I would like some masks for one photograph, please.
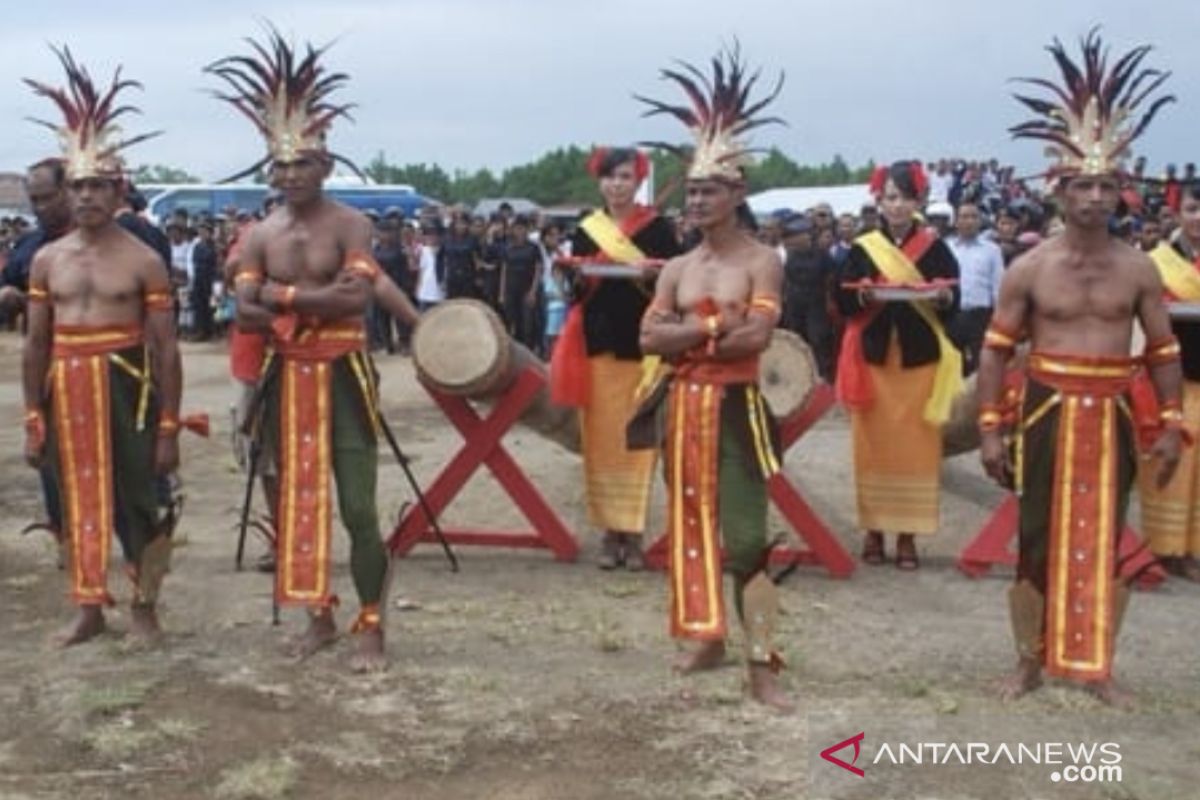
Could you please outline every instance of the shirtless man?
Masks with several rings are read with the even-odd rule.
[[[766,348],[779,317],[782,266],[775,249],[762,245],[738,225],[738,211],[746,194],[742,157],[714,157],[715,153],[744,153],[744,146],[727,133],[702,131],[687,175],[686,212],[703,237],[696,249],[665,264],[642,324],[640,343],[643,353],[660,355],[674,363],[667,406],[665,457],[668,490],[672,635],[702,643],[676,665],[682,673],[713,669],[724,660],[727,629],[722,587],[722,543],[734,578],[734,604],[746,630],[749,685],[753,699],[788,712],[793,704],[779,686],[776,674],[782,663],[770,640],[778,607],[775,586],[765,571],[768,549],[766,480],[781,468],[773,420],[757,387],[758,357]],[[727,94],[720,72],[715,77],[714,106]],[[735,56],[729,56],[729,74],[742,67]],[[741,117],[743,106],[725,110]]]
[[[1058,121],[1067,117],[1057,109],[1047,128],[1028,122],[1017,133],[1038,133],[1060,144],[1058,164],[1050,171],[1065,224],[1064,231],[1018,259],[1005,274],[995,315],[986,337],[978,376],[982,462],[988,474],[1003,485],[1014,488],[1020,500],[1020,548],[1017,579],[1008,596],[1019,658],[1017,670],[1002,686],[1003,697],[1013,698],[1040,686],[1043,665],[1050,674],[1080,682],[1104,702],[1126,704],[1129,698],[1113,686],[1111,671],[1114,647],[1130,589],[1118,573],[1116,556],[1130,487],[1136,470],[1134,426],[1126,399],[1135,368],[1144,360],[1160,407],[1159,432],[1142,465],[1155,469],[1159,486],[1167,484],[1180,458],[1181,433],[1179,349],[1164,308],[1162,282],[1148,257],[1108,233],[1108,221],[1117,206],[1121,165],[1129,140],[1113,151],[1111,147],[1125,138],[1115,129],[1132,110],[1109,98],[1089,98],[1110,109],[1095,128],[1063,129]],[[1001,435],[1010,410],[1000,406],[1005,361],[1021,337],[1029,336],[1030,352],[1012,456]],[[1139,320],[1148,341],[1143,360],[1129,358],[1133,319]],[[1105,76],[1089,74],[1076,90],[1113,85]],[[1094,33],[1084,43],[1085,49],[1101,45]],[[1103,60],[1086,58],[1088,73]],[[1068,58],[1056,41],[1056,56]]]
[[[237,278],[237,321],[240,328],[271,333],[274,359],[264,372],[262,412],[266,448],[278,458],[280,498],[274,515],[277,527],[276,600],[309,609],[309,625],[294,651],[304,657],[335,642],[337,632],[332,610],[337,601],[330,582],[330,472],[335,477],[340,515],[352,539],[351,568],[361,608],[352,630],[359,642],[350,666],[356,671],[373,671],[385,667],[383,617],[390,562],[381,538],[375,498],[377,463],[377,386],[366,351],[364,316],[373,289],[384,276],[371,257],[372,225],[363,215],[324,196],[322,188],[336,157],[325,148],[325,132],[335,116],[322,98],[345,78],[322,87],[323,64],[300,76],[289,74],[294,64],[290,46],[272,30],[270,43],[253,58],[272,52],[276,60],[259,66],[284,78],[266,96],[242,91],[258,82],[230,80],[231,69],[245,68],[245,59],[222,59],[207,69],[230,82],[243,105],[261,114],[260,130],[267,134],[271,182],[285,203],[252,229],[240,254]]]
[[[23,377],[26,412],[26,459],[36,467],[48,460],[61,487],[72,598],[81,612],[61,640],[67,646],[93,638],[105,629],[104,606],[114,604],[107,587],[107,568],[112,536],[116,531],[134,588],[131,621],[132,634],[148,639],[160,631],[155,608],[160,585],[168,566],[171,543],[158,518],[154,477],[177,467],[181,376],[167,277],[155,253],[117,225],[113,217],[126,190],[112,116],[96,117],[94,108],[76,108],[60,132],[75,229],[36,252],[29,280],[28,332],[23,355]],[[73,97],[91,96],[94,90],[86,73],[63,56]],[[85,125],[91,134],[81,145],[78,131]],[[43,95],[49,88],[32,84]]]

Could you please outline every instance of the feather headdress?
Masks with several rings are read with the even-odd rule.
[[[1074,63],[1057,37],[1048,48],[1062,74],[1062,85],[1040,78],[1020,78],[1016,80],[1046,89],[1053,95],[1048,100],[1020,95],[1013,96],[1040,117],[1010,128],[1013,138],[1030,138],[1048,142],[1046,155],[1057,160],[1046,173],[1052,177],[1082,174],[1099,175],[1121,172],[1132,142],[1142,134],[1160,109],[1175,100],[1173,94],[1156,98],[1137,119],[1139,109],[1172,73],[1140,66],[1152,48],[1148,45],[1138,46],[1124,54],[1109,67],[1109,53],[1095,27],[1081,41],[1082,65]]]
[[[324,153],[361,174],[356,166],[344,157],[328,151],[325,139],[332,122],[339,117],[350,119],[349,111],[354,104],[336,104],[329,101],[329,96],[348,81],[349,75],[340,72],[328,73],[320,60],[326,49],[306,44],[303,58],[298,58],[294,49],[273,26],[269,25],[265,44],[248,37],[253,54],[227,56],[205,67],[205,71],[222,79],[228,85],[228,91],[212,91],[214,96],[230,104],[250,120],[266,140],[269,154],[250,167],[225,180],[234,180],[251,174],[272,161],[289,162],[308,152]]]
[[[781,118],[756,116],[780,94],[785,78],[781,72],[773,90],[761,99],[751,100],[751,93],[760,76],[761,69],[749,75],[736,43],[733,49],[720,51],[711,61],[711,78],[687,62],[677,61],[679,69],[663,69],[660,76],[677,84],[687,96],[689,105],[673,105],[638,95],[634,98],[650,107],[642,116],[665,114],[675,117],[687,127],[695,139],[686,176],[690,179],[719,179],[735,182],[744,180],[744,170],[756,150],[748,146],[744,136],[754,128],[773,123],[785,124]],[[643,142],[648,146],[665,149],[687,160],[688,154],[686,148],[663,142]]]
[[[122,131],[115,121],[125,113],[140,113],[134,106],[116,104],[117,95],[126,88],[142,88],[139,82],[121,79],[121,68],[117,69],[107,91],[99,91],[85,67],[76,62],[66,46],[59,49],[51,46],[67,74],[66,88],[56,88],[28,78],[23,80],[36,94],[50,98],[62,113],[63,122],[57,124],[46,120],[30,118],[34,122],[56,132],[62,150],[67,180],[91,178],[121,179],[124,174],[124,164],[120,154],[125,148],[158,135],[161,131],[144,134],[122,140]]]

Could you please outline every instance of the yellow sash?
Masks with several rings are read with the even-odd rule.
[[[1149,255],[1154,262],[1167,289],[1180,300],[1190,302],[1200,301],[1200,271],[1172,246],[1163,241]]]
[[[933,310],[931,301],[912,301],[912,306],[933,332],[938,342],[940,356],[936,371],[933,389],[924,409],[924,420],[939,427],[949,419],[952,405],[956,397],[964,390],[961,353],[949,339],[942,323]],[[872,261],[888,281],[895,283],[924,283],[927,279],[902,251],[880,232],[876,231],[856,238],[856,243],[860,244]]]
[[[608,257],[619,263],[634,264],[644,261],[648,258],[605,211],[597,210],[585,217],[579,225]],[[661,357],[657,355],[648,355],[643,357],[641,364],[641,376],[635,395],[641,398],[657,379],[661,363]]]
[[[617,223],[605,211],[597,210],[585,217],[580,226],[608,257],[617,263],[634,264],[646,260],[647,256],[626,236]]]

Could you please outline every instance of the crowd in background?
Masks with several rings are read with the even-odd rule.
[[[479,217],[463,207],[428,207],[412,219],[396,208],[369,214],[375,226],[375,259],[422,310],[449,299],[470,298],[489,304],[501,317],[516,340],[547,359],[562,326],[575,285],[567,261],[575,219],[515,214],[511,206],[503,203],[493,215]],[[963,295],[962,323],[955,338],[964,350],[969,372],[978,348],[974,334],[990,314],[1003,270],[1012,260],[1057,230],[1052,197],[1036,190],[996,160],[943,159],[925,164],[928,181],[923,216],[946,239],[960,264]],[[765,243],[778,249],[785,266],[784,309],[781,325],[800,334],[811,346],[820,374],[832,380],[843,326],[833,299],[837,275],[855,237],[879,226],[879,210],[869,203],[852,213],[837,213],[826,203],[803,209],[778,209],[763,217],[743,214],[743,222]],[[235,312],[225,267],[230,250],[256,219],[271,211],[271,198],[261,210],[227,208],[221,214],[191,216],[179,209],[152,231],[142,214],[146,205],[135,189],[130,191],[127,224],[167,259],[176,291],[179,328],[184,337],[202,342],[223,335]],[[1196,180],[1194,164],[1168,165],[1161,177],[1148,177],[1144,158],[1139,158],[1121,189],[1121,202],[1111,224],[1113,233],[1146,252],[1175,233],[1184,186]],[[389,353],[406,351],[411,331],[380,309],[371,309],[369,323],[372,347]],[[25,217],[0,219],[0,269],[20,240],[37,232]],[[682,213],[666,211],[685,250],[697,239]]]

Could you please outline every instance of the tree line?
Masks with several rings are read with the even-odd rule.
[[[590,151],[573,145],[555,149],[528,163],[514,166],[497,173],[489,169],[448,171],[439,165],[426,163],[392,164],[382,151],[363,167],[364,173],[377,183],[410,184],[420,194],[451,204],[472,204],[487,197],[523,197],[542,205],[583,205],[595,203],[598,198],[595,181],[587,173],[585,167]],[[777,148],[771,148],[760,155],[746,171],[750,193],[780,187],[832,186],[867,182],[874,165],[870,163],[851,168],[839,154],[828,163],[809,165],[798,164]],[[679,206],[682,201],[682,165],[673,155],[654,151],[651,156],[654,165],[656,202],[668,206]],[[198,182],[186,170],[160,165],[143,165],[134,172],[134,181],[145,183],[175,183]]]

